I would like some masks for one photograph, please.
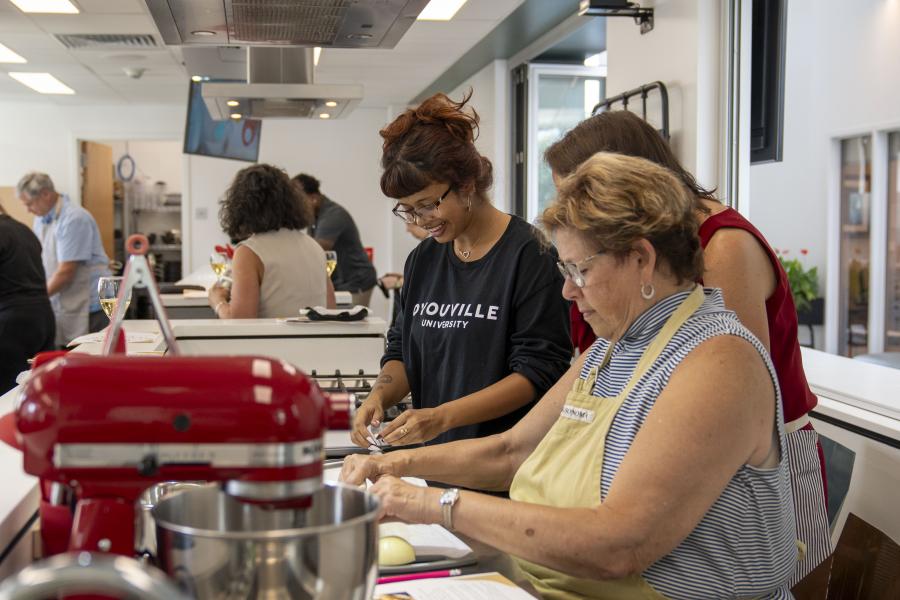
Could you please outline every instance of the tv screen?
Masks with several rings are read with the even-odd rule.
[[[201,95],[201,83],[191,81],[190,86],[184,142],[184,153],[254,162],[258,160],[262,121],[255,119],[245,119],[216,121],[211,118]]]

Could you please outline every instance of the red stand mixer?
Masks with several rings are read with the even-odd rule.
[[[38,360],[20,395],[15,415],[27,472],[47,482],[64,485],[74,493],[75,508],[70,531],[44,531],[45,547],[133,556],[135,551],[136,501],[144,490],[160,481],[219,481],[227,494],[242,501],[276,507],[301,507],[322,487],[324,430],[349,428],[353,399],[345,395],[326,398],[313,381],[287,362],[263,357],[178,357],[178,349],[144,254],[148,245],[144,236],[131,236],[128,245],[131,254],[104,346],[104,356],[51,353]],[[124,337],[121,327],[126,305],[122,300],[132,287],[147,287],[168,347],[166,357],[124,356]]]

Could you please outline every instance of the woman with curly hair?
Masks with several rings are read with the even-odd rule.
[[[390,445],[432,444],[485,436],[505,431],[518,422],[567,369],[571,354],[567,322],[567,306],[561,295],[563,279],[554,267],[555,254],[543,246],[531,224],[492,206],[488,191],[492,182],[492,165],[473,144],[478,126],[478,115],[465,107],[468,97],[457,103],[440,93],[402,114],[380,132],[383,142],[381,190],[395,201],[393,214],[427,231],[429,238],[420,243],[406,261],[397,319],[391,328],[378,382],[356,414],[352,438],[357,445],[367,446],[368,427],[380,425],[385,411],[411,392],[413,406],[382,429],[381,437]]]
[[[283,170],[270,165],[261,164],[248,167],[237,173],[220,206],[219,219],[223,230],[230,238],[242,240],[235,251],[232,268],[233,285],[230,290],[218,284],[209,289],[209,304],[219,318],[266,318],[295,316],[300,308],[308,306],[334,306],[334,291],[326,272],[324,251],[312,238],[302,231],[309,223],[308,213],[289,177]]]

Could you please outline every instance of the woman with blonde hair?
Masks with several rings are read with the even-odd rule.
[[[628,599],[791,598],[787,585],[797,556],[779,388],[773,366],[762,343],[724,305],[721,292],[695,284],[704,268],[691,197],[673,173],[644,159],[601,153],[587,160],[559,184],[559,199],[543,213],[542,222],[555,238],[565,276],[564,297],[574,302],[600,337],[521,422],[504,434],[437,447],[393,452],[380,456],[352,455],[345,460],[341,478],[355,484],[371,478],[386,516],[413,522],[438,523],[513,555],[541,596],[549,599],[602,598]],[[417,488],[398,479],[409,474],[474,489],[509,490],[509,500],[469,491]]]
[[[795,570],[791,585],[796,585],[831,554],[830,531],[826,507],[827,490],[823,454],[808,414],[818,403],[806,380],[798,339],[798,320],[787,276],[776,255],[761,232],[738,212],[722,204],[712,190],[706,189],[680,164],[670,146],[653,127],[636,115],[627,111],[610,111],[587,118],[546,150],[545,157],[557,181],[575,171],[578,166],[597,152],[612,152],[647,159],[672,171],[690,193],[703,249],[705,268],[700,279],[705,286],[720,288],[725,303],[770,352],[780,385],[787,432],[787,444],[798,537],[805,551]],[[827,566],[814,575],[794,589],[794,593],[814,598],[827,580]],[[580,314],[574,311],[571,330],[579,331]],[[587,333],[581,336],[586,348],[594,338]]]

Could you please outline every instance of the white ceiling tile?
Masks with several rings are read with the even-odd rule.
[[[48,33],[55,34],[157,34],[157,29],[151,18],[145,15],[137,15],[84,14],[76,16],[62,15],[33,15],[32,19],[39,27]]]
[[[30,19],[27,16],[16,10],[15,12],[0,12],[0,32],[18,32],[22,33],[41,32],[42,30]],[[3,5],[4,0],[0,0],[0,6]]]
[[[111,14],[145,14],[145,9],[140,0],[76,0],[83,13],[92,14],[104,13]]]

